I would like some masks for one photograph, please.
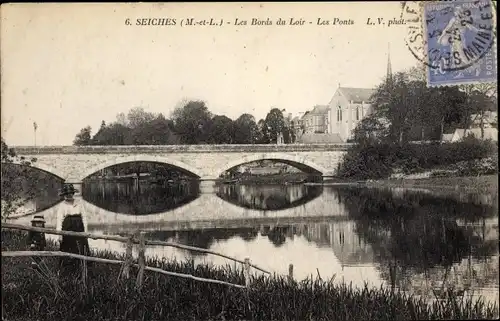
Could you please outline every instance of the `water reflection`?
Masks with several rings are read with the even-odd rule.
[[[322,191],[322,186],[288,185],[251,185],[238,184],[234,185],[219,185],[216,195],[233,204],[250,209],[265,210],[279,210],[296,207],[306,203],[321,195]]]
[[[2,199],[4,199],[4,195],[19,195],[24,202],[20,208],[17,208],[13,216],[20,216],[42,211],[52,207],[61,200],[58,194],[58,189],[61,187],[63,180],[56,176],[33,167],[29,167],[16,164],[2,164],[1,168],[2,172]]]
[[[84,182],[82,189],[82,195],[85,200],[99,207],[115,213],[142,215],[160,213],[180,207],[196,199],[200,193],[199,182],[192,180],[186,180],[174,183],[170,183],[154,184],[149,181],[132,179],[116,182],[110,182],[101,180],[89,181]]]
[[[140,185],[135,187],[130,183],[96,183],[84,186],[84,198],[109,210],[98,214],[91,232],[120,233],[116,226],[130,224],[137,230],[139,220],[146,227],[148,239],[171,241],[209,249],[240,258],[250,257],[253,263],[275,272],[287,274],[289,263],[294,265],[295,276],[300,279],[321,273],[323,279],[336,275],[338,281],[346,281],[361,287],[366,280],[371,285],[393,285],[415,294],[433,293],[431,290],[450,283],[464,290],[473,290],[498,303],[498,210],[493,196],[455,195],[443,196],[424,191],[321,187],[297,185],[281,186],[265,186],[225,185],[218,188],[214,194],[204,194],[198,197],[188,189],[169,193],[163,186]],[[147,255],[223,264],[230,263],[224,259],[183,250],[153,246],[146,250]],[[91,247],[125,253],[125,244],[90,239]],[[148,215],[127,216],[138,220],[123,222],[123,216],[111,217],[109,212],[147,214],[162,211],[153,222]],[[196,199],[182,206],[182,200]],[[176,210],[168,212],[168,206],[177,206]]]

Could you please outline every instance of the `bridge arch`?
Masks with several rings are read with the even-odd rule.
[[[218,178],[223,172],[228,170],[237,166],[256,161],[267,160],[273,160],[281,162],[295,167],[308,173],[322,175],[324,175],[329,172],[324,167],[306,159],[306,156],[301,156],[293,155],[282,153],[264,153],[260,154],[251,154],[232,160],[228,162],[222,167],[222,172],[215,174]]]
[[[168,157],[155,155],[144,155],[133,155],[118,157],[95,165],[85,169],[74,179],[81,183],[85,178],[101,170],[115,165],[133,162],[144,162],[161,163],[173,166],[180,170],[190,173],[198,178],[202,177],[202,173],[198,169],[191,166],[187,164],[182,162]]]
[[[60,172],[56,169],[50,166],[40,163],[35,162],[31,164],[28,167],[39,170],[48,174],[55,176],[63,181],[67,180],[66,179],[66,175],[65,174]],[[22,166],[21,162],[19,161],[15,161],[13,162],[1,162],[2,166],[9,165],[9,164],[14,165]]]

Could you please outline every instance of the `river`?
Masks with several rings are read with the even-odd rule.
[[[442,286],[450,285],[498,303],[499,285],[498,215],[497,198],[492,195],[457,195],[438,196],[426,190],[380,189],[294,185],[221,185],[210,191],[203,191],[197,182],[177,185],[154,185],[145,181],[114,182],[95,181],[83,183],[84,213],[88,218],[88,231],[95,233],[122,235],[144,230],[148,239],[171,241],[209,249],[242,259],[248,257],[255,264],[276,273],[287,275],[290,263],[294,265],[294,277],[300,280],[311,276],[326,279],[334,277],[336,282],[344,281],[360,287],[365,283],[377,287],[394,283],[397,287],[417,295],[428,295]],[[234,264],[221,258],[177,249],[153,246],[146,249],[146,255],[222,265]],[[42,203],[47,226],[55,226],[55,212],[58,200],[55,193],[47,193]],[[92,248],[125,253],[125,244],[100,240],[89,240]],[[19,223],[29,224],[29,217],[17,219]],[[47,197],[55,205],[47,209]]]

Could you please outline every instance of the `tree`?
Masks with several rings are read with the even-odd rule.
[[[254,116],[247,113],[240,116],[234,123],[234,142],[237,144],[252,144],[256,143],[259,139],[259,128],[255,120]]]
[[[380,118],[370,115],[360,121],[354,132],[354,141],[361,146],[369,145],[373,145],[382,142],[387,139],[388,135],[388,125],[386,119],[384,123],[384,118]]]
[[[259,129],[259,137],[258,142],[261,144],[269,144],[270,142],[269,132],[268,128],[264,119],[260,119],[257,125]]]
[[[388,119],[390,124],[389,131],[390,140],[394,142],[398,141],[401,145],[407,138],[407,134],[410,129],[411,122],[414,118],[419,106],[418,96],[420,96],[426,85],[418,81],[410,81],[407,74],[400,72],[392,76],[392,81],[390,85],[386,82],[383,83],[377,88],[373,98],[374,102],[374,108],[377,112],[379,117]]]
[[[283,133],[285,126],[285,122],[283,114],[281,110],[277,108],[273,108],[267,115],[265,119],[265,125],[264,127],[267,132],[269,139],[269,143],[277,143],[278,135]]]
[[[485,120],[487,112],[492,111],[497,111],[497,106],[495,101],[497,92],[496,86],[492,84],[483,83],[485,84],[473,84],[463,85],[460,87],[467,97],[465,109],[466,109],[466,117],[464,117],[464,135],[466,130],[470,128],[473,123],[479,122],[479,127],[481,130],[481,139],[484,139]]]
[[[215,115],[212,119],[210,131],[209,136],[209,142],[213,144],[229,144],[233,143],[234,139],[234,125],[232,120],[226,116]]]
[[[130,138],[129,140],[130,132],[130,128],[127,127],[117,122],[111,124],[100,130],[96,133],[92,139],[92,145],[126,145],[130,143]]]
[[[84,128],[76,135],[76,136],[73,142],[73,144],[78,146],[83,145],[90,145],[91,143],[91,128],[92,127],[88,126]]]
[[[3,138],[1,140],[1,160],[2,164],[1,169],[1,210],[2,220],[8,217],[27,202],[35,197],[36,193],[36,187],[37,179],[30,172],[32,163],[36,162],[36,159],[27,160],[23,157],[17,156],[14,150],[7,145]]]
[[[128,125],[132,128],[136,128],[140,126],[144,125],[152,121],[157,117],[154,113],[146,112],[143,107],[135,107],[130,110],[127,116],[128,121]]]
[[[446,126],[460,121],[464,118],[467,104],[466,95],[455,87],[428,88],[420,68],[414,68],[407,72],[401,72],[393,75],[390,83],[385,82],[378,86],[372,98],[375,112],[373,117],[389,124],[389,129],[387,133],[389,141],[403,143],[413,138],[426,140],[424,129],[429,128],[442,138]],[[416,137],[409,136],[418,128],[422,133]],[[363,126],[369,125],[363,122]]]
[[[134,145],[169,145],[177,143],[178,139],[169,127],[169,123],[165,117],[161,114],[151,121],[146,123],[141,124],[134,128],[130,132],[130,143]]]
[[[127,126],[129,125],[128,122],[127,118],[124,113],[119,113],[116,118],[117,118],[116,122],[121,125],[123,126]]]
[[[172,114],[172,118],[174,125],[175,132],[179,135],[180,142],[184,144],[193,144],[208,143],[208,135],[211,127],[212,119],[211,115],[204,101],[189,101],[184,106],[176,108]]]

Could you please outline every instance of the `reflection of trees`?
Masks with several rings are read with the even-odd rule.
[[[96,181],[84,182],[83,187],[83,197],[89,202],[97,206],[112,212],[127,214],[132,214],[141,215],[159,213],[174,209],[195,200],[199,195],[199,183],[195,181],[183,181],[171,184],[157,185],[153,185],[147,182],[143,182],[136,180],[130,180],[126,182],[114,182]]]
[[[233,204],[246,208],[261,210],[279,210],[296,207],[306,203],[321,195],[322,191],[322,186],[288,185],[287,186],[281,185],[264,186],[246,185],[220,185],[217,196]]]
[[[294,232],[293,231],[291,226],[276,226],[276,227],[268,229],[267,236],[270,242],[272,242],[276,247],[280,247],[281,246],[286,242],[287,236],[289,236],[290,232]]]
[[[61,178],[33,167],[26,167],[16,164],[2,164],[2,171],[7,171],[12,172],[8,175],[16,178],[14,182],[8,182],[16,185],[21,193],[20,197],[33,200],[35,205],[36,211],[41,211],[51,207],[61,200],[58,194],[63,182]]]
[[[250,241],[256,238],[258,234],[258,228],[246,227],[242,228],[220,229],[186,230],[188,231],[157,231],[146,234],[146,238],[165,241],[169,240],[173,240],[182,244],[208,249],[216,242],[221,241],[225,241],[236,237],[240,237],[246,241]],[[202,253],[196,252],[192,252],[191,255],[205,255]]]
[[[401,197],[394,197],[390,191],[367,189],[339,189],[338,192],[351,217],[355,219],[357,233],[372,246],[375,253],[375,258],[379,263],[382,277],[403,286],[408,285],[415,274],[426,273],[430,270],[438,269],[448,271],[468,257],[482,258],[491,256],[498,252],[498,237],[494,244],[479,233],[475,233],[469,228],[460,225],[456,222],[466,217],[468,221],[481,221],[496,214],[492,206],[469,203],[462,203],[450,198],[439,198],[419,193],[406,193]],[[443,273],[446,278],[449,274]]]

